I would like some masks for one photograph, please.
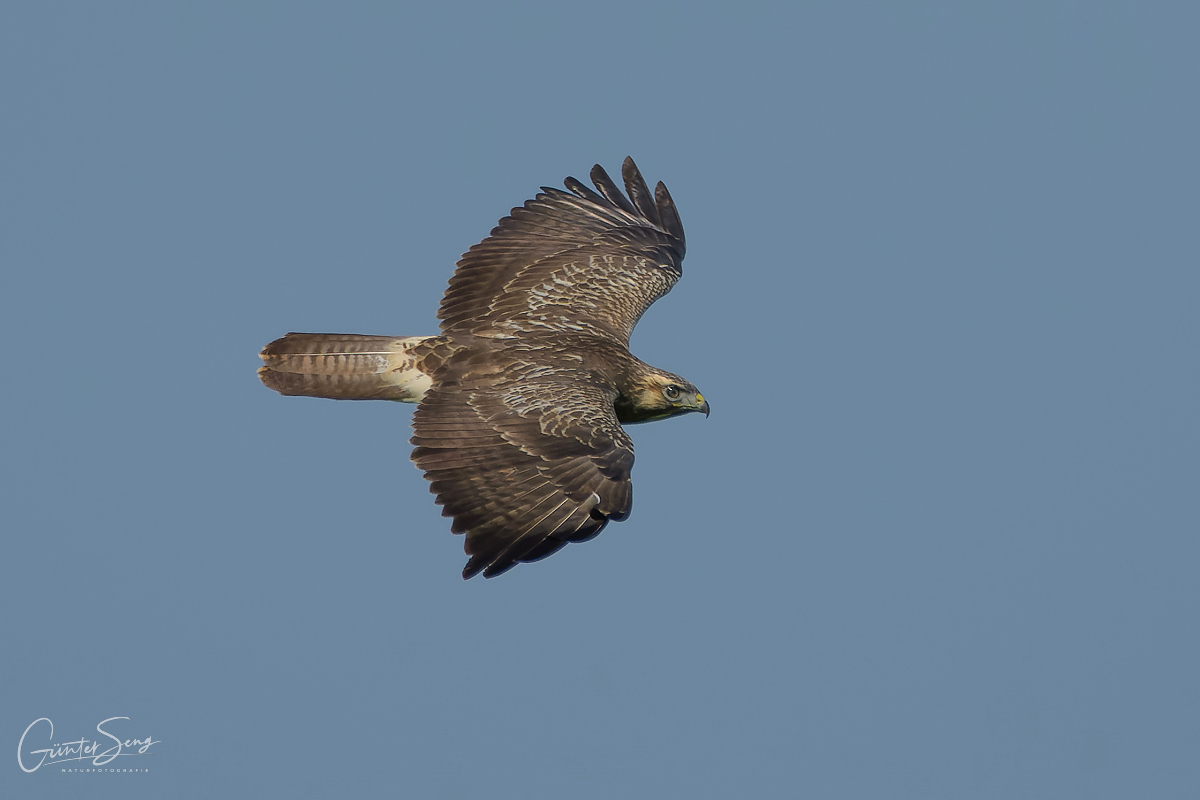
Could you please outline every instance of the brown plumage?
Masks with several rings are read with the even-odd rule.
[[[497,575],[520,562],[539,560],[571,542],[593,538],[611,520],[624,520],[631,510],[633,446],[622,425],[697,411],[708,414],[708,403],[687,380],[645,364],[628,353],[629,336],[642,313],[680,279],[685,246],[683,229],[673,201],[661,182],[652,194],[631,158],[621,168],[627,197],[598,164],[591,173],[595,191],[568,177],[565,191],[548,188],[503,219],[488,237],[461,258],[439,308],[441,336],[391,337],[332,334],[290,334],[265,346],[260,378],[279,393],[346,399],[387,399],[419,403],[413,418],[413,461],[423,470],[455,533],[466,533],[464,578]]]

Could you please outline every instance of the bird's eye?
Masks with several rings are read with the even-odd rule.
[[[678,399],[681,394],[681,390],[679,386],[672,384],[668,384],[662,390],[665,397],[669,400],[673,401]]]

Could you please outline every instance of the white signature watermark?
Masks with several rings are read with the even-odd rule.
[[[109,717],[96,725],[97,732],[103,736],[105,740],[89,740],[84,738],[74,741],[53,744],[54,728],[51,719],[42,717],[29,724],[19,740],[17,757],[18,763],[24,772],[31,773],[43,766],[64,762],[90,760],[94,766],[104,766],[120,756],[147,755],[151,746],[160,743],[148,736],[144,738],[124,739],[105,729],[104,725],[131,718],[127,717]],[[26,750],[26,738],[33,744],[43,728],[48,728],[44,739],[52,742],[49,747]],[[120,726],[110,725],[114,730]]]

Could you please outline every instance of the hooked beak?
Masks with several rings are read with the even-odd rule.
[[[709,416],[710,410],[710,406],[707,400],[704,400],[703,396],[697,393],[697,399],[701,403],[694,409],[698,412],[703,412],[706,418]]]

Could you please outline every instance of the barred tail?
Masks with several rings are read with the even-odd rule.
[[[370,399],[419,402],[430,385],[430,377],[423,369],[421,361],[434,337],[397,337],[337,334],[290,333],[264,347],[259,356],[266,364],[258,370],[259,377],[266,386],[284,395],[298,395],[337,399],[364,400]]]

